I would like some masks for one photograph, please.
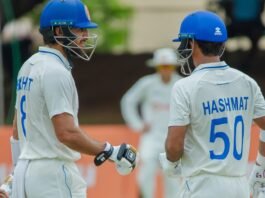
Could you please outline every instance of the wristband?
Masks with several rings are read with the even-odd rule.
[[[11,151],[12,155],[12,159],[13,167],[17,166],[16,165],[21,152],[20,147],[20,141],[13,138],[13,136],[11,136],[10,139]]]
[[[106,142],[105,145],[104,151],[109,151],[111,149],[112,145],[108,142]]]
[[[265,157],[263,156],[258,152],[256,161],[261,167],[265,168]]]
[[[112,145],[110,143],[106,142],[106,146],[105,146],[104,150],[95,156],[94,161],[95,165],[98,166],[102,164],[108,159],[109,159],[112,154],[114,149]]]

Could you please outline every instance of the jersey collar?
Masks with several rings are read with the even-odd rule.
[[[195,68],[193,72],[191,73],[193,73],[204,70],[204,71],[207,70],[225,69],[229,68],[229,67],[226,63],[225,61],[222,61],[218,62],[204,64],[201,64]]]
[[[71,70],[72,68],[68,60],[63,56],[61,52],[53,48],[48,47],[44,47],[42,46],[40,47],[39,48],[39,52],[42,53],[56,57],[66,68],[66,69]]]

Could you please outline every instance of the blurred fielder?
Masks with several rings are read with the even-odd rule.
[[[160,153],[165,151],[164,147],[164,143],[166,136],[165,132],[167,128],[169,109],[170,95],[173,84],[178,80],[182,78],[179,74],[176,73],[177,61],[176,54],[173,49],[167,48],[163,48],[155,51],[152,59],[147,62],[149,66],[153,67],[158,71],[155,73],[141,78],[129,89],[123,97],[121,103],[121,108],[123,117],[130,128],[141,133],[139,149],[140,157],[141,161],[139,169],[138,182],[140,189],[143,198],[153,198],[155,191],[155,184],[156,178],[159,168],[159,162],[158,157]],[[164,177],[165,190],[164,197],[167,198],[171,198],[176,196],[180,185],[179,179]],[[141,113],[137,110],[140,105]]]
[[[160,159],[165,172],[169,175],[177,175],[181,173],[184,178],[184,184],[178,197],[185,198],[250,198],[250,189],[255,194],[255,189],[260,190],[265,183],[265,133],[261,131],[258,156],[250,178],[250,188],[246,177],[249,152],[251,127],[253,120],[260,128],[265,129],[265,102],[259,87],[255,81],[244,73],[232,68],[226,62],[219,60],[225,48],[225,42],[227,39],[227,30],[221,18],[212,12],[204,11],[197,11],[187,15],[181,23],[179,35],[174,41],[179,42],[178,55],[184,66],[189,66],[192,61],[195,68],[189,77],[177,81],[172,90],[168,135],[165,143],[166,149],[166,154],[161,154]]]
[[[127,174],[132,171],[136,163],[136,152],[129,144],[124,144],[117,146],[113,146],[107,142],[99,142],[91,138],[79,127],[77,115],[78,111],[78,96],[74,80],[72,76],[71,71],[73,66],[72,61],[73,57],[77,57],[87,61],[91,58],[96,46],[97,36],[89,33],[88,29],[98,27],[95,23],[91,22],[87,7],[79,0],[52,0],[47,3],[41,14],[40,23],[40,31],[43,37],[46,46],[40,47],[38,52],[31,57],[24,63],[19,72],[17,79],[17,86],[16,111],[13,125],[14,131],[11,141],[13,162],[15,166],[11,197],[16,198],[86,198],[86,185],[77,168],[75,161],[80,159],[80,153],[95,156],[94,164],[99,165],[108,159],[112,160],[116,165],[118,172],[122,174]],[[1,188],[10,194],[6,187],[8,183],[5,183]]]

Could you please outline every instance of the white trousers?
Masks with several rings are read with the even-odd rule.
[[[182,186],[180,196],[177,198],[250,198],[250,196],[249,185],[246,177],[232,177],[220,176],[205,174],[188,178],[184,178],[184,181]]]
[[[140,192],[143,198],[155,198],[156,179],[158,172],[162,173],[159,162],[159,154],[164,151],[164,143],[163,139],[153,138],[151,135],[147,134],[142,136],[140,142],[139,148],[140,158],[140,164],[138,170],[139,170],[138,175],[138,185],[140,189]],[[179,192],[181,182],[180,178],[170,178],[164,175],[163,176],[163,181],[164,189],[163,198],[176,198]]]
[[[30,160],[18,160],[17,164],[14,170],[14,175],[12,185],[12,192],[11,197],[14,198],[26,198],[25,191],[25,173],[28,167],[29,161]]]
[[[25,190],[26,198],[86,198],[86,184],[84,180],[81,176],[77,167],[75,163],[73,162],[64,161],[56,159],[42,159],[40,160],[33,160],[29,161],[27,168],[24,175],[25,186]],[[17,197],[11,197],[14,198],[25,198],[19,196]],[[16,179],[16,170],[14,176]]]

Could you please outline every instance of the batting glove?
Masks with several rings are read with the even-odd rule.
[[[166,154],[167,153],[160,153],[159,158],[160,163],[163,171],[165,175],[169,176],[170,177],[180,177],[181,175],[181,169],[180,162],[179,160],[175,162],[172,162],[167,159]]]
[[[137,163],[138,155],[136,150],[133,146],[128,144],[124,144],[124,143],[118,146],[113,146],[107,142],[104,151],[100,153],[95,157],[94,162],[96,166],[98,166],[105,162],[108,159],[114,162],[115,163],[117,172],[122,175],[126,175],[132,172],[134,169]]]
[[[264,192],[265,190],[265,157],[258,153],[257,159],[257,163],[255,163],[249,178],[250,190],[252,194],[253,198],[265,198]]]
[[[8,175],[5,179],[4,182],[0,187],[0,195],[7,198],[11,196],[12,190],[13,174]]]

